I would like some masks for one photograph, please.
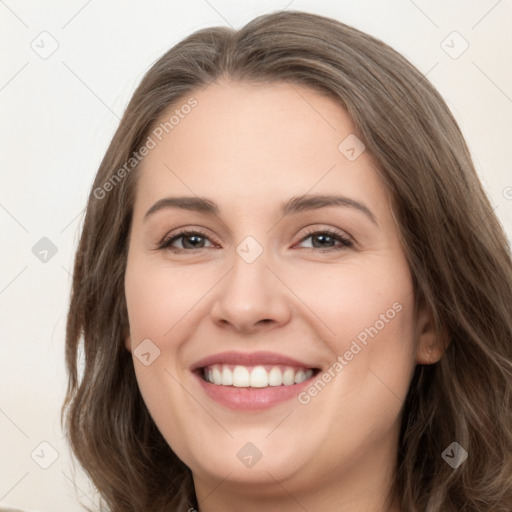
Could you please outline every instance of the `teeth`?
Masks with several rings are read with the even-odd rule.
[[[291,368],[287,368],[283,374],[283,384],[287,386],[292,385],[296,382],[294,382],[295,373],[293,369]]]
[[[213,367],[212,375],[213,377],[213,381],[216,382],[221,382],[222,378],[222,375],[218,368],[219,367]]]
[[[255,387],[259,388],[268,387],[269,383],[269,376],[267,372],[263,366],[257,366],[250,372],[250,387]]]
[[[250,376],[249,372],[246,367],[240,366],[236,366],[232,374],[232,378],[233,386],[238,387],[249,387],[250,383]],[[213,380],[213,383],[217,384],[221,384],[221,382]]]
[[[306,380],[305,376],[305,372],[303,370],[299,370],[295,375],[295,379],[294,380],[295,384],[298,384]]]
[[[221,385],[227,386],[232,385],[233,385],[233,381],[232,372],[226,367],[224,367],[222,371],[222,378]]]
[[[269,385],[272,386],[279,386],[283,384],[283,375],[281,371],[278,367],[273,367],[269,373],[268,376]]]
[[[240,387],[249,387],[260,388],[282,386],[280,385],[288,386],[299,384],[312,377],[313,373],[313,369],[305,369],[280,366],[265,367],[260,365],[253,367],[247,367],[239,365],[233,366],[221,364],[211,366],[203,370],[203,377],[209,382],[218,385]]]

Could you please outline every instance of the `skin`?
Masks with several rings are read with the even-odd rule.
[[[218,512],[227,510],[296,512],[300,510],[398,512],[397,502],[387,510],[383,502],[393,477],[402,407],[416,364],[436,363],[443,354],[428,314],[422,310],[415,316],[412,279],[393,218],[388,194],[375,169],[376,163],[366,151],[351,162],[337,148],[347,136],[356,132],[348,115],[339,104],[313,90],[283,83],[251,84],[223,80],[193,94],[199,104],[144,158],[138,180],[125,281],[125,289],[130,327],[125,346],[132,352],[147,337],[161,352],[148,367],[134,356],[134,366],[140,390],[154,421],[172,449],[191,469],[201,512]],[[279,352],[327,370],[365,328],[372,326],[397,302],[402,308],[306,406],[292,399],[262,411],[234,411],[208,398],[189,369],[195,360],[226,350]],[[340,194],[364,203],[374,214],[377,225],[356,208],[334,205],[282,217],[279,206],[292,197],[306,194]],[[219,216],[175,208],[162,209],[142,220],[152,204],[167,196],[201,196],[219,205]],[[236,253],[236,247],[249,235],[263,248],[263,253],[250,264]],[[157,249],[160,241],[180,228],[201,228],[207,238],[180,237],[171,248]],[[236,454],[249,441],[263,454],[252,468],[245,467]],[[332,229],[355,242],[350,248],[336,240],[307,235],[310,230]]]

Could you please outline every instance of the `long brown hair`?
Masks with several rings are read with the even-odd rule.
[[[138,390],[132,359],[122,342],[129,329],[124,291],[124,278],[138,167],[124,165],[137,153],[164,112],[220,77],[253,82],[283,82],[310,87],[332,96],[347,110],[392,197],[393,210],[414,282],[416,304],[428,307],[440,337],[451,341],[437,364],[417,365],[404,406],[394,489],[403,511],[448,512],[512,511],[512,265],[508,241],[481,186],[461,131],[441,96],[417,69],[385,43],[335,20],[303,12],[283,11],[258,17],[239,30],[218,27],[200,30],[173,47],[151,67],[135,92],[99,168],[89,199],[82,234],[76,254],[66,336],[66,359],[69,382],[62,413],[71,448],[112,512],[178,511],[197,506],[191,472],[166,443],[151,418]],[[444,461],[442,452],[455,441],[470,454],[456,470]]]

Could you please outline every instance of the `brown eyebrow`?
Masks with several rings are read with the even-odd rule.
[[[375,216],[367,206],[356,200],[344,196],[334,195],[302,195],[304,196],[293,197],[281,206],[281,215],[286,216],[304,211],[316,209],[331,206],[341,206],[355,208],[363,213],[376,225],[378,225]],[[177,208],[217,216],[219,215],[219,208],[215,203],[205,198],[189,196],[182,197],[166,197],[159,200],[152,206],[149,209],[144,216],[143,221],[147,220],[149,216],[160,210],[170,208]]]

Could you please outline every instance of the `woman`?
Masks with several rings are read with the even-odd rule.
[[[334,20],[300,12],[279,12],[257,18],[238,31],[220,27],[198,31],[167,52],[147,73],[132,98],[95,179],[76,257],[67,329],[68,394],[63,412],[72,449],[111,511],[309,510],[391,512],[510,511],[512,503],[512,264],[507,240],[479,181],[462,134],[440,95],[410,63],[382,42]],[[86,362],[79,372],[82,351]]]

